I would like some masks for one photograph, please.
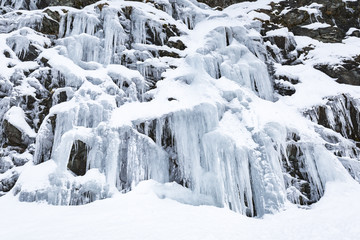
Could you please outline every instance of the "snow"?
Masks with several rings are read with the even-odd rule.
[[[357,215],[360,211],[358,200],[360,196],[360,187],[356,184],[331,182],[327,184],[325,196],[309,209],[303,209],[288,205],[286,210],[274,215],[268,215],[261,219],[248,218],[228,210],[207,206],[197,206],[185,205],[171,199],[176,197],[170,195],[172,191],[179,192],[176,185],[162,185],[152,182],[143,182],[133,191],[124,195],[118,195],[113,198],[100,201],[86,205],[74,207],[52,206],[41,203],[19,203],[11,196],[7,196],[0,199],[0,210],[5,217],[0,218],[2,238],[7,240],[24,239],[35,240],[56,239],[85,239],[90,240],[122,238],[131,240],[142,239],[224,239],[275,239],[279,240],[291,239],[295,240],[310,239],[324,240],[335,239],[353,240],[358,239],[360,219]],[[187,195],[186,199],[191,199],[191,195]]]
[[[267,14],[258,12],[256,11],[252,11],[248,13],[248,16],[253,19],[259,19],[263,21],[270,21],[270,17]]]
[[[13,106],[7,111],[4,117],[5,121],[6,120],[15,127],[25,134],[31,138],[35,138],[36,137],[36,133],[34,131],[25,120],[25,114],[23,110],[19,107]]]
[[[238,16],[243,15],[252,11],[260,9],[271,9],[270,3],[272,2],[275,3],[281,2],[283,0],[258,0],[254,2],[244,2],[231,5],[225,9],[223,10],[230,15],[234,16]]]
[[[353,27],[349,28],[349,29],[346,33],[347,36],[351,35],[354,31],[360,31],[359,29]]]
[[[324,28],[331,27],[331,25],[326,23],[315,22],[317,23],[312,23],[307,25],[301,26],[301,27],[313,30],[316,30],[320,28]]]
[[[309,51],[307,54],[301,57],[306,64],[310,64],[314,65],[319,64],[326,64],[333,65],[342,63],[343,60],[351,59],[357,55],[360,51],[360,42],[358,38],[354,37],[349,37],[341,42],[343,43],[323,43],[308,37],[300,36],[295,36],[296,43],[298,44],[297,48],[301,49],[307,46],[313,46],[314,49]]]
[[[349,87],[337,83],[325,74],[315,69],[310,66],[305,65],[285,66],[279,66],[278,64],[276,72],[279,75],[292,76],[294,75],[300,78],[299,79],[300,83],[295,85],[296,93],[292,96],[285,99],[284,100],[288,105],[292,105],[298,108],[302,109],[310,107],[314,105],[324,104],[326,100],[322,98],[329,96],[335,96],[344,92],[351,92],[351,95],[357,96],[360,92],[360,87],[355,87],[349,88]],[[327,87],[322,87],[325,85]]]
[[[266,34],[266,36],[277,36],[288,37],[289,35],[294,36],[293,34],[289,32],[288,28],[279,28],[279,29],[267,31]]]
[[[312,3],[312,4],[298,8],[300,10],[305,11],[309,13],[309,15],[314,14],[315,16],[316,17],[321,16],[321,11],[319,9],[324,6],[321,4],[316,3]]]

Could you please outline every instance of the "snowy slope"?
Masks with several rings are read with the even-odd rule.
[[[286,211],[260,219],[248,218],[228,210],[207,206],[193,206],[181,204],[170,199],[159,199],[150,189],[165,189],[170,192],[178,189],[172,187],[160,186],[152,182],[143,182],[133,192],[82,206],[71,207],[57,206],[35,203],[20,203],[9,197],[0,199],[0,210],[6,217],[0,217],[2,239],[12,240],[19,239],[39,240],[52,239],[85,239],[92,240],[105,239],[178,239],[242,239],[246,240],[257,239],[274,239],[278,240],[287,239],[314,239],[321,240],[334,239],[353,240],[358,239],[360,232],[358,227],[360,223],[358,216],[360,210],[358,202],[360,190],[358,185],[333,183],[328,185],[325,196],[309,210],[288,206]]]

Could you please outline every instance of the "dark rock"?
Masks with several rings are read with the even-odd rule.
[[[41,23],[36,30],[44,34],[51,35],[56,35],[56,37],[59,33],[59,22],[54,20],[55,19],[50,18],[46,16],[44,16]]]
[[[67,101],[68,97],[67,96],[66,91],[61,91],[59,95],[59,98],[58,103],[61,103]]]
[[[54,20],[58,22],[60,22],[61,18],[61,16],[58,11],[53,11],[49,8],[46,9],[42,12],[45,13]]]
[[[105,6],[109,6],[109,4],[105,2],[105,3],[98,4],[96,7],[98,7],[101,12],[102,10]]]
[[[264,36],[264,41],[269,41],[272,45],[266,44],[266,48],[273,60],[274,61],[280,63],[284,65],[291,64],[297,59],[297,52],[293,51],[296,49],[296,42],[293,36],[293,34],[288,34],[287,36],[275,35],[268,36]]]
[[[328,102],[324,105],[318,106],[304,112],[304,115],[314,122],[315,122],[325,127],[333,130],[341,134],[346,138],[351,139],[357,142],[360,142],[360,104],[358,100],[353,98],[347,94],[343,94],[338,96],[328,98]]]
[[[37,58],[39,54],[39,50],[35,47],[33,43],[32,43],[25,37],[20,34],[21,35],[16,35],[9,37],[6,39],[6,43],[16,54],[18,58],[22,61],[33,61]],[[22,46],[20,47],[21,51],[19,51],[19,47],[18,45]]]
[[[293,95],[296,91],[294,86],[292,85],[297,85],[295,84],[299,83],[299,80],[295,78],[291,78],[288,76],[283,75],[279,75],[277,76],[273,76],[275,77],[274,84],[274,90],[279,94],[283,96],[289,96]]]
[[[265,39],[263,40],[268,40],[273,44],[274,44],[278,47],[283,50],[290,51],[292,51],[296,49],[296,42],[291,40],[288,38],[284,36],[268,36],[263,38]]]
[[[35,45],[30,44],[27,51],[22,53],[21,55],[20,53],[19,59],[22,61],[33,61],[38,57],[39,53],[38,49],[34,46]]]
[[[296,9],[294,9],[290,11],[283,16],[281,22],[282,24],[283,22],[284,26],[291,28],[295,26],[301,25],[307,22],[310,18],[310,16],[307,11],[300,10]]]
[[[4,120],[3,123],[4,129],[4,133],[6,137],[7,141],[9,145],[19,146],[25,148],[27,147],[27,144],[24,143],[23,134],[23,133],[10,123],[6,120]]]
[[[274,86],[274,90],[279,94],[283,96],[289,96],[293,95],[296,91],[293,86],[287,86],[277,82],[275,82]]]
[[[313,1],[307,0],[299,0],[297,1],[282,1],[278,3],[271,3],[272,10],[261,10],[270,16],[270,23],[266,23],[267,26],[272,24],[285,26],[296,35],[308,36],[324,42],[341,42],[349,28],[352,27],[359,28],[360,22],[357,20],[360,13],[360,6],[358,1],[352,2],[344,2],[341,0],[333,0],[331,1],[319,0],[315,2],[324,5],[319,8],[320,14],[311,14],[298,8],[308,6],[313,3]],[[313,23],[314,22],[319,22],[329,24],[334,27],[322,28],[315,30],[303,28],[302,26]],[[283,11],[283,10],[292,9],[284,14],[279,14]]]
[[[47,67],[51,67],[48,63],[49,60],[43,57],[40,59],[40,64],[41,62],[42,66]]]
[[[147,36],[146,35],[146,40],[148,44],[154,44],[160,46],[164,45],[168,40],[170,37],[179,36],[180,36],[180,31],[181,30],[177,29],[176,25],[168,24],[163,24],[162,27],[162,32],[158,32],[154,29],[151,26],[147,21],[145,24],[145,25]],[[165,38],[161,37],[161,35],[165,35],[166,36]]]
[[[360,38],[360,31],[358,30],[356,30],[352,32],[349,36],[352,36]]]
[[[79,140],[78,140],[76,141],[75,141],[72,147],[69,161],[67,166],[69,170],[70,170],[75,174],[78,176],[82,176],[85,175],[87,169],[86,168],[87,162],[88,146],[83,142]]]
[[[158,53],[160,57],[169,57],[176,58],[180,58],[179,54],[177,53],[164,50],[159,50]]]
[[[34,104],[36,101],[36,99],[31,95],[26,95],[22,97],[23,101],[26,105],[26,108],[29,110],[33,110],[34,108]]]
[[[304,28],[300,26],[295,26],[292,30],[295,35],[308,36],[310,37],[326,43],[333,43],[342,42],[343,38],[345,37],[345,33],[338,28],[336,27],[332,27],[320,28],[316,30]]]
[[[6,58],[11,58],[11,56],[9,52],[5,50],[3,53]]]
[[[287,177],[290,179],[284,179],[289,185],[286,187],[292,186],[296,188],[301,194],[299,197],[299,204],[304,205],[308,205],[318,201],[321,195],[316,187],[312,183],[311,177],[307,174],[306,166],[303,161],[304,155],[299,145],[295,143],[291,143],[287,145],[286,151],[287,159],[284,156],[283,161],[283,165],[286,171],[290,176]]]
[[[172,41],[170,40],[165,44],[170,47],[179,49],[180,50],[184,50],[186,47],[184,43],[180,40]]]

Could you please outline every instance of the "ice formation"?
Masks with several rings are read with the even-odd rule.
[[[2,130],[22,133],[23,151],[34,159],[19,169],[13,176],[20,177],[10,194],[18,196],[21,201],[46,201],[52,204],[77,205],[108,197],[117,191],[128,192],[141,181],[151,179],[161,183],[175,182],[189,189],[197,196],[207,198],[204,203],[227,208],[249,216],[259,216],[281,210],[287,200],[297,204],[310,204],[320,199],[328,181],[341,181],[351,178],[344,166],[356,180],[360,179],[357,147],[350,136],[358,134],[358,100],[351,100],[346,96],[317,109],[304,111],[304,106],[295,101],[287,105],[285,97],[274,94],[274,82],[268,71],[276,69],[276,76],[289,79],[291,74],[272,62],[284,63],[283,58],[274,59],[269,53],[267,47],[283,51],[271,43],[279,36],[286,39],[284,52],[296,50],[294,36],[286,29],[270,32],[264,37],[260,34],[261,28],[260,22],[243,13],[234,14],[231,8],[223,14],[195,1],[151,1],[147,3],[115,0],[98,2],[80,10],[69,7],[49,7],[44,10],[38,8],[36,1],[9,1],[1,0],[1,6],[23,10],[15,23],[9,24],[15,13],[10,11],[0,17],[0,58],[2,71],[0,77],[0,114],[0,118],[17,130]],[[58,22],[56,34],[40,34],[42,20],[49,17]],[[13,150],[4,147],[0,167],[6,175],[14,167],[4,152]],[[299,82],[294,99],[302,93],[301,86],[307,87],[305,80],[302,86]],[[10,91],[14,91],[18,94],[9,98]],[[343,115],[333,116],[336,111],[342,111]],[[5,177],[0,171],[0,183]],[[320,98],[331,96],[326,93]],[[17,157],[13,151],[10,156]]]

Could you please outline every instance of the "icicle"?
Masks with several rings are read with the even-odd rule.
[[[104,64],[108,64],[112,63],[112,56],[117,52],[117,48],[122,45],[124,45],[125,41],[127,40],[127,36],[123,28],[118,19],[116,11],[107,8],[102,11],[102,17],[104,20],[104,25],[103,23],[104,28],[105,46],[104,45],[105,50],[104,55]]]

